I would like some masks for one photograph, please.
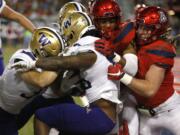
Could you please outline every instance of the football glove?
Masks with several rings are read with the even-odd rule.
[[[133,78],[133,77],[129,75],[124,72],[122,66],[119,64],[113,64],[115,65],[110,65],[108,68],[108,79],[113,80],[121,80],[119,81],[125,84],[125,85],[129,85],[131,82]]]
[[[96,51],[100,52],[102,54],[107,57],[109,61],[113,63],[117,63],[121,60],[121,56],[116,53],[114,53],[113,45],[108,41],[103,39],[98,39],[100,40],[96,40],[95,43],[95,47]]]
[[[123,72],[122,67],[120,64],[113,64],[115,65],[110,65],[108,68],[108,79],[113,80],[119,80],[123,77],[125,73]]]
[[[103,55],[107,57],[111,57],[113,54],[114,53],[113,50],[111,43],[108,41],[103,39],[99,39],[95,41],[95,49],[99,52],[103,54]]]
[[[15,68],[17,72],[23,72],[27,71],[31,69],[34,69],[35,67],[35,65],[36,61],[19,61],[15,63],[10,66],[11,70],[13,68]]]

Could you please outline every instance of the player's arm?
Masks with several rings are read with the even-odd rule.
[[[129,44],[127,46],[125,50],[123,50],[122,55],[119,54],[113,51],[115,50],[111,47],[114,46],[111,42],[108,41],[103,39],[100,39],[95,42],[95,49],[99,52],[103,54],[103,55],[107,57],[108,60],[114,64],[117,63],[121,65],[124,69],[124,71],[128,73],[129,74],[134,76],[137,73],[138,65],[136,53],[136,51],[133,41]]]
[[[47,70],[51,70],[56,71],[60,69],[74,69],[72,70],[81,69],[86,69],[93,65],[95,62],[97,57],[95,53],[91,51],[92,52],[87,52],[76,54],[78,55],[68,56],[59,57],[61,56],[53,57],[51,57],[41,58],[36,61],[35,66],[39,68],[41,68]]]
[[[3,16],[4,17],[15,21],[19,23],[25,28],[32,32],[36,29],[36,28],[30,20],[23,15],[24,14],[19,13],[11,8],[7,5],[3,8],[3,9],[1,13]]]
[[[56,72],[49,71],[45,71],[39,72],[35,70],[29,70],[31,71],[23,72],[19,73],[24,81],[27,83],[32,85],[35,86],[42,88],[43,88],[50,85],[56,78],[58,75],[58,73]]]
[[[163,68],[159,67],[155,65],[151,65],[150,69],[148,71],[145,76],[145,79],[144,80],[133,78],[131,82],[128,86],[130,88],[136,93],[142,96],[147,97],[153,97],[151,96],[155,95],[159,88],[161,84],[164,79],[165,73],[166,70]]]
[[[114,58],[112,60],[113,62],[121,65],[123,69],[123,71],[133,76],[135,76],[137,72],[138,68],[138,59],[136,54],[136,50],[134,44],[134,42],[132,41],[123,52],[121,57],[119,54],[115,53],[114,54]]]
[[[149,70],[148,71],[145,76],[145,78],[141,79],[136,78],[124,72],[120,64],[116,64],[108,67],[108,78],[111,80],[119,80],[127,86],[132,90],[139,95],[143,96],[144,97],[151,97],[155,95],[159,88],[161,84],[164,79],[165,73],[166,71],[167,70],[154,64],[150,66]],[[117,78],[117,72],[119,72],[119,76]]]
[[[134,44],[134,42],[132,41],[123,52],[122,56],[118,63],[122,65],[124,71],[129,74],[133,76],[135,76],[137,72],[138,68],[138,59],[136,55],[136,50]]]

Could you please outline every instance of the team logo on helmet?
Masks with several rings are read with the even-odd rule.
[[[63,51],[64,47],[64,43],[62,37],[53,29],[49,27],[40,27],[42,28],[37,28],[35,32],[33,34],[30,44],[30,48],[33,53],[36,57],[41,57],[56,56]]]
[[[167,18],[164,12],[160,11],[159,10],[160,17],[160,21],[159,19],[160,23],[162,23],[167,22]]]
[[[50,44],[51,44],[51,42],[48,38],[47,36],[46,38],[46,35],[42,33],[40,33],[41,35],[39,39],[39,43],[43,46]]]
[[[67,28],[71,26],[71,18],[69,18],[65,20],[64,23],[64,27]]]

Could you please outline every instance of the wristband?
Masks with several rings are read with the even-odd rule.
[[[133,78],[133,77],[125,73],[124,76],[119,80],[126,85],[129,85],[131,82]]]
[[[121,56],[116,53],[114,53],[114,58],[111,60],[115,63],[119,63],[120,59],[121,61]]]

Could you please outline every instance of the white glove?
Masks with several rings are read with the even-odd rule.
[[[19,72],[23,72],[27,71],[31,69],[34,69],[35,67],[35,65],[36,61],[21,61],[17,62],[11,65],[10,66],[11,69],[14,68]]]

